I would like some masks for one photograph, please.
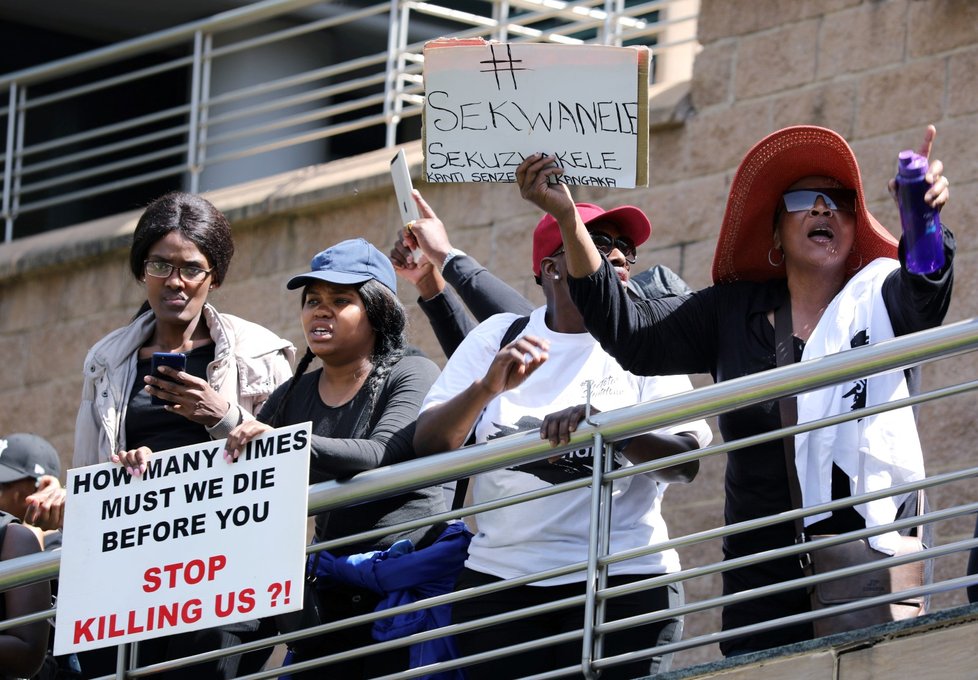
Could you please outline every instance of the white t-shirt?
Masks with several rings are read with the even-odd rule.
[[[545,324],[545,306],[533,311],[523,335],[533,335],[550,341],[549,358],[521,385],[489,403],[474,431],[478,442],[538,428],[546,415],[586,401],[586,381],[592,381],[591,405],[604,412],[692,389],[686,376],[640,377],[627,372],[587,333],[567,334],[553,332]],[[477,515],[478,532],[471,542],[466,567],[506,579],[587,560],[590,490],[583,488]],[[610,552],[652,545],[669,539],[660,510],[661,498],[667,485],[641,474],[614,482]],[[518,315],[502,314],[489,318],[470,333],[454,353],[425,399],[422,412],[459,394],[475,380],[483,377],[499,349],[500,341]],[[593,459],[591,447],[566,454],[553,464],[545,460],[475,476],[472,491],[476,503],[508,496],[591,475]],[[673,549],[610,565],[610,574],[651,574],[679,571],[679,557]],[[655,430],[661,434],[693,433],[703,447],[711,441],[713,435],[704,420]],[[555,585],[581,581],[586,577],[584,572],[542,581],[536,585]],[[619,454],[614,467],[630,466],[630,462]]]

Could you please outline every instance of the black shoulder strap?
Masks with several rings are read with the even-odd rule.
[[[775,312],[775,348],[777,367],[794,364],[794,343],[792,337],[792,321],[790,299],[786,297],[785,301]],[[782,438],[789,491],[793,509],[802,508],[801,490],[795,460],[794,436],[787,436]],[[779,405],[782,427],[788,427],[797,424],[797,402],[795,396],[780,398]],[[796,539],[800,539],[804,532],[804,521],[800,518],[795,520]]]
[[[514,320],[503,335],[500,341],[499,348],[501,349],[514,340],[521,334],[528,324],[530,316],[521,316]],[[452,509],[455,510],[459,509],[463,506],[469,483],[469,477],[456,480],[456,488],[452,504]],[[463,445],[467,446],[473,442],[472,438]]]
[[[499,346],[500,349],[515,340],[523,331],[529,323],[530,317],[528,316],[522,316],[515,319],[508,328],[502,337]]]

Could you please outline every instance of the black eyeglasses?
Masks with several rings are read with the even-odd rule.
[[[197,283],[203,281],[213,269],[205,269],[195,266],[187,266],[177,267],[169,262],[154,260],[146,260],[144,263],[144,271],[146,275],[164,279],[169,278],[176,269],[180,278],[187,283]]]
[[[636,263],[636,246],[631,240],[624,236],[614,238],[607,234],[595,231],[596,232],[589,232],[592,240],[599,251],[606,255],[610,256],[614,249],[619,250],[630,265]]]
[[[785,210],[791,212],[809,211],[815,209],[818,198],[822,199],[828,209],[835,211],[844,211],[850,213],[855,213],[856,194],[855,190],[835,188],[820,188],[816,189],[802,189],[786,191],[782,196]]]
[[[592,241],[598,250],[606,256],[610,256],[614,249],[620,250],[628,264],[635,264],[636,260],[636,247],[634,243],[626,237],[620,237],[614,238],[609,235],[602,232],[589,232]],[[564,252],[563,245],[552,254],[555,256]]]

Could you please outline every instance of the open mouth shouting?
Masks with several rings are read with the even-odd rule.
[[[325,341],[333,338],[334,333],[332,325],[326,324],[314,324],[309,329],[308,334],[310,341]]]
[[[830,224],[826,221],[820,221],[809,230],[807,235],[809,239],[818,243],[830,243],[835,237],[835,233]]]

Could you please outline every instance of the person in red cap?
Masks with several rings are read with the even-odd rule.
[[[415,286],[419,294],[417,304],[427,318],[446,357],[450,357],[462,340],[477,324],[495,314],[509,312],[527,316],[536,306],[469,255],[452,245],[444,225],[419,191],[413,190],[413,197],[421,217],[413,221],[398,233],[398,237],[390,252],[390,258],[398,274]],[[632,270],[633,262],[626,261],[619,274],[635,294],[656,297],[688,292],[689,288],[680,277],[663,265],[655,265],[636,274]],[[581,203],[582,210],[595,215],[608,214],[595,205]],[[623,206],[608,212],[612,213],[631,207]],[[471,319],[465,308],[476,318]]]
[[[536,430],[553,445],[566,444],[584,416],[588,398],[595,413],[692,389],[687,377],[641,378],[628,373],[587,334],[582,317],[569,297],[564,249],[556,220],[545,214],[534,231],[532,268],[547,302],[524,317],[510,313],[494,315],[465,336],[424,400],[414,440],[418,456],[460,448],[473,428],[477,443],[522,431]],[[586,562],[590,490],[578,488],[516,505],[476,514],[478,530],[470,545],[466,566],[456,583],[456,591]],[[610,535],[612,552],[654,545],[669,538],[659,507],[667,484],[693,480],[699,464],[683,464],[614,481],[615,504]],[[587,447],[552,458],[474,476],[471,488],[474,504],[540,490],[592,476],[593,452]],[[619,289],[638,246],[649,238],[652,228],[643,212],[629,205],[606,211],[593,204],[579,204],[590,243],[607,257]],[[462,623],[584,594],[586,573],[578,570],[470,599],[453,609],[453,623]],[[456,636],[461,653],[468,656],[582,628],[585,607],[577,605]],[[704,420],[669,427],[616,443],[614,464],[618,469],[707,445],[712,435]],[[522,677],[580,664],[580,641],[552,644],[465,668],[469,679]],[[605,655],[635,651],[670,642],[681,634],[681,620],[672,617],[605,637]],[[618,619],[682,604],[682,589],[670,584],[608,601],[608,619]],[[681,569],[675,550],[664,550],[611,565],[609,585],[619,585]],[[668,656],[602,669],[602,678],[630,678],[668,669]]]
[[[781,129],[758,142],[742,160],[732,183],[713,263],[714,287],[674,299],[636,301],[620,292],[612,265],[594,245],[564,186],[547,182],[561,171],[545,156],[533,156],[520,166],[516,176],[524,197],[556,217],[565,243],[570,296],[581,311],[587,328],[626,369],[642,375],[710,372],[718,382],[775,368],[775,314],[788,318],[786,336],[793,336],[793,359],[810,358],[941,324],[947,310],[952,289],[954,241],[950,231],[944,230],[945,266],[930,275],[910,274],[903,265],[903,248],[868,211],[859,169],[851,148],[838,133],[814,125]],[[810,433],[794,439],[803,506],[922,478],[923,466],[913,416],[898,410]],[[793,507],[783,443],[778,439],[729,452],[726,467],[725,520],[731,524],[785,512]],[[884,377],[888,385],[857,381],[814,393],[813,399],[798,398],[798,422],[807,420],[884,402],[909,391],[901,371]],[[833,513],[806,517],[808,534],[835,533],[882,524],[916,512],[916,499],[888,498]],[[729,630],[811,610],[809,596],[803,588],[725,606],[722,627]],[[724,594],[736,593],[802,577],[798,558],[788,557],[723,572]],[[728,441],[774,430],[782,425],[777,402],[766,402],[720,415],[720,431]],[[723,542],[726,560],[793,544],[796,528],[789,522],[726,536]],[[728,656],[812,638],[810,622],[726,639],[720,647]],[[950,193],[940,160],[929,163],[926,203],[940,210]],[[872,538],[873,547],[887,554],[894,531]],[[936,130],[929,126],[919,153],[929,156]],[[873,418],[887,418],[887,426],[873,429]],[[901,433],[891,440],[879,434],[883,430]]]

